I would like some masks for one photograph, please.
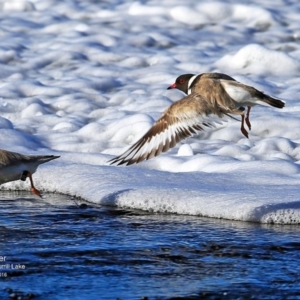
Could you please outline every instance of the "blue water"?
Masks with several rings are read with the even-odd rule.
[[[32,299],[119,299],[200,299],[267,299],[300,299],[300,226],[268,225],[185,216],[145,213],[145,212],[97,206],[64,195],[48,194],[42,199],[33,198],[29,193],[0,193],[0,256],[6,256],[5,262],[1,262],[0,299]],[[19,270],[3,268],[5,263],[12,267],[20,266]]]

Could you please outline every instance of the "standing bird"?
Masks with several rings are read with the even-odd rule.
[[[33,182],[32,175],[37,169],[39,165],[60,157],[61,156],[48,155],[46,156],[42,155],[34,156],[29,155],[25,155],[0,149],[0,184],[12,181],[19,180],[25,181],[28,176],[31,184],[31,192],[35,194],[41,198],[41,193],[35,188]]]
[[[207,127],[214,127],[215,123],[220,123],[219,117],[220,119],[229,112],[231,113],[231,110],[224,110],[220,108],[217,102],[209,102],[199,94],[192,93],[178,101],[173,103],[154,124],[142,138],[141,138],[126,151],[122,154],[109,161],[112,164],[123,165],[121,164],[129,165],[153,158],[175,146],[180,141],[195,134]]]
[[[230,114],[240,114],[242,118],[241,127],[241,131],[248,139],[248,133],[244,126],[245,121],[250,131],[251,129],[251,124],[249,118],[251,107],[259,104],[262,105],[269,105],[278,108],[282,108],[286,105],[284,102],[267,95],[251,86],[248,86],[238,82],[228,75],[220,73],[204,73],[199,75],[191,74],[183,74],[176,79],[175,83],[168,87],[168,89],[172,89],[176,88],[188,95],[193,94],[199,94],[208,102],[220,108],[220,110]],[[247,106],[247,114],[244,113],[244,106]]]

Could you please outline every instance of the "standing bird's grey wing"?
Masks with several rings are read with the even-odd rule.
[[[31,191],[35,194],[41,197],[41,193],[35,188],[33,183],[32,174],[35,172],[39,165],[45,163],[54,159],[59,158],[59,156],[49,155],[37,155],[39,156],[31,155],[25,155],[18,153],[4,150],[0,148],[0,184],[12,181],[19,180],[25,181],[28,176],[31,184]]]

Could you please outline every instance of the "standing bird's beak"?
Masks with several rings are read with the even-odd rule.
[[[175,82],[174,84],[173,84],[166,89],[172,89],[177,88],[177,86]]]

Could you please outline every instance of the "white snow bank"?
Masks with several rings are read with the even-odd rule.
[[[300,56],[299,35],[300,3],[296,1],[282,2],[250,0],[240,3],[215,1],[211,2],[186,0],[125,1],[121,0],[103,1],[18,0],[0,2],[0,21],[0,148],[27,154],[51,154],[62,155],[59,159],[41,166],[33,176],[37,188],[45,192],[58,192],[82,197],[91,202],[158,212],[195,215],[247,221],[289,224],[300,223],[300,146],[300,90],[299,67]],[[182,73],[198,73],[220,71],[286,102],[285,109],[257,106],[252,109],[250,117],[252,129],[247,140],[240,131],[240,122],[230,119],[177,145],[166,153],[137,165],[125,167],[110,166],[107,161],[120,154],[140,138],[172,103],[184,96],[179,90],[166,90]],[[29,189],[29,182],[18,181],[1,185],[1,189]]]
[[[70,163],[62,163],[63,159],[41,166],[34,177],[36,187],[45,191],[67,193],[98,204],[140,209],[152,212],[185,214],[257,222],[291,224],[299,223],[300,217],[300,202],[297,183],[299,182],[299,176],[292,166],[269,162],[259,163],[260,167],[259,171],[251,163],[244,164],[234,170],[228,171],[224,173],[216,171],[209,173],[204,172],[186,173],[173,173],[142,169],[136,167],[128,168],[92,165],[78,162]],[[29,183],[20,181],[6,184],[4,188],[28,188]],[[289,175],[282,176],[282,168]],[[280,175],[274,175],[280,167]],[[270,181],[270,174],[272,174],[272,181]]]
[[[228,54],[223,57],[215,63],[216,67],[222,70],[227,70],[232,72],[236,72],[237,70],[243,74],[254,73],[261,76],[275,75],[276,76],[295,76],[299,74],[300,68],[300,64],[299,60],[297,60],[282,52],[268,49],[267,48],[257,44],[250,44],[245,46],[233,55],[232,54]]]

